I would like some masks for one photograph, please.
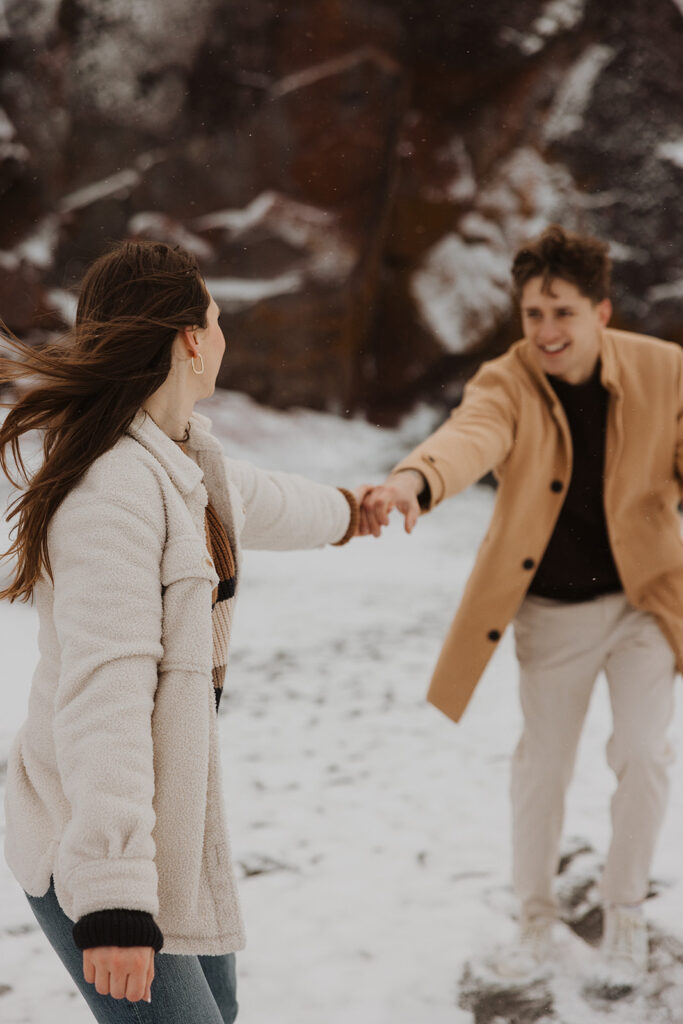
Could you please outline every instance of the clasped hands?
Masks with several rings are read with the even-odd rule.
[[[412,470],[406,470],[389,477],[385,482],[377,486],[363,485],[354,490],[360,509],[360,520],[356,536],[380,536],[382,527],[388,525],[391,511],[395,508],[404,516],[404,527],[407,533],[411,533],[420,514],[419,496],[425,485],[425,480],[420,472]]]

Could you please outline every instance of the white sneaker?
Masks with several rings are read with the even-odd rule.
[[[542,918],[532,920],[521,926],[517,940],[494,956],[492,962],[492,967],[500,977],[516,980],[524,978],[541,976],[547,972],[547,964],[554,952],[553,929],[555,923],[552,919]]]
[[[605,924],[601,951],[607,982],[616,986],[633,987],[643,980],[647,972],[649,951],[648,942],[647,922],[640,908],[618,905],[605,908]]]

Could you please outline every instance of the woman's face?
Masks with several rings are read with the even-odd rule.
[[[213,393],[217,376],[226,347],[225,339],[219,323],[220,310],[214,299],[211,297],[207,313],[207,326],[193,331],[204,363],[204,374],[196,379],[202,383],[201,397],[207,397]],[[195,360],[195,365],[199,365],[199,360]]]

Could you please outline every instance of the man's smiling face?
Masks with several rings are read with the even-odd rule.
[[[530,342],[534,356],[543,372],[574,384],[580,383],[590,378],[598,359],[600,348],[600,332],[608,323],[612,310],[609,298],[596,303],[581,293],[575,285],[561,278],[554,278],[548,284],[539,276],[530,279],[523,288],[520,302],[522,323],[526,339]]]

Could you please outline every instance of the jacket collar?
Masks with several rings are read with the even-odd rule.
[[[618,351],[617,343],[612,332],[606,329],[601,332],[601,382],[606,389],[615,394],[622,395],[622,388],[619,376]]]
[[[192,492],[203,479],[203,472],[194,460],[181,449],[179,445],[170,438],[165,433],[144,410],[139,409],[126,432],[150,452],[164,468],[175,486],[184,495]],[[198,450],[211,449],[221,451],[221,445],[210,433],[210,420],[201,414],[193,413],[190,419],[190,436],[185,445],[187,449]]]
[[[208,417],[194,411],[189,422],[190,431],[188,440],[185,444],[186,448],[197,451],[214,451],[222,454],[223,450],[222,445],[211,432],[211,421]]]

